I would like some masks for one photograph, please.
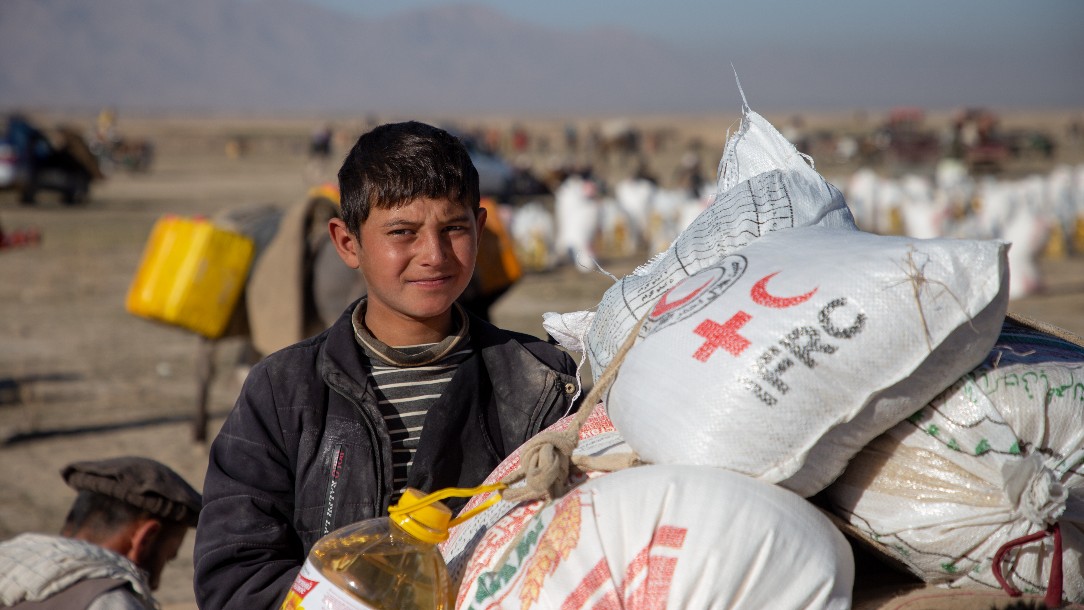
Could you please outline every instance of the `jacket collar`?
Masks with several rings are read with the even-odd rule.
[[[464,310],[468,317],[472,347],[480,353],[487,369],[494,379],[514,379],[512,372],[536,369],[546,371],[551,370],[506,332]],[[351,315],[360,299],[346,309],[336,322],[326,332],[325,347],[319,357],[322,370],[334,377],[328,380],[359,391],[368,386],[361,354],[355,338]],[[512,397],[512,387],[495,389],[502,402]],[[531,395],[540,394],[544,388],[530,388]]]

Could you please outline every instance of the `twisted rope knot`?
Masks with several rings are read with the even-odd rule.
[[[635,341],[646,317],[646,313],[626,338],[616,355],[587,396],[567,429],[543,431],[526,442],[520,449],[520,465],[500,481],[510,486],[521,480],[527,481],[524,487],[506,489],[501,495],[506,501],[515,502],[543,499],[550,501],[563,495],[568,490],[568,479],[572,465],[588,465],[599,470],[615,470],[639,463],[639,459],[634,453],[617,456],[603,456],[599,459],[588,456],[573,456],[573,452],[579,443],[579,434],[601,396],[616,377],[618,368]]]
[[[544,498],[548,501],[561,496],[567,491],[567,480],[571,470],[571,455],[578,443],[579,429],[571,427],[562,431],[549,431],[543,432],[529,440],[521,449],[520,466],[501,481],[509,485],[524,479],[527,485],[520,488],[506,490],[502,495],[507,501],[516,502],[526,499]]]

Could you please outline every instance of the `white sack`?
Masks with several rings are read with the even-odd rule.
[[[1084,472],[1084,348],[1007,320],[999,340],[985,361],[908,420],[892,428],[856,456],[843,475],[824,494],[833,509],[873,545],[897,559],[926,581],[964,588],[1000,588],[991,571],[992,560],[999,547],[1016,538],[1044,530],[1048,523],[1059,522],[1063,541],[1064,597],[1073,602],[1084,602]],[[1001,572],[1016,589],[1040,593],[1046,590],[1054,544],[1049,537],[1008,552]]]
[[[681,233],[668,250],[621,280],[604,294],[586,334],[586,346],[593,377],[597,380],[635,324],[663,293],[688,276],[714,264],[734,250],[767,233],[811,225],[855,229],[854,222],[840,192],[825,181],[785,139],[762,117],[746,108],[740,130],[728,141],[721,161],[716,200]]]
[[[513,215],[510,230],[517,258],[526,269],[533,271],[542,271],[551,269],[556,263],[555,257],[556,227],[553,215],[540,202],[531,201],[518,208]]]
[[[606,607],[631,609],[680,608],[752,609],[757,608],[850,608],[854,569],[851,548],[835,526],[816,508],[798,496],[780,488],[720,469],[688,466],[640,466],[590,480],[559,499],[522,525],[521,536],[510,536],[502,521],[487,533],[471,561],[488,565],[486,570],[463,584],[457,604],[459,608],[569,609]]]
[[[468,562],[476,546],[488,530],[509,513],[513,513],[517,516],[515,520],[504,525],[507,532],[510,523],[522,523],[540,511],[545,504],[542,500],[514,503],[502,499],[484,511],[450,530],[448,539],[439,546],[448,566],[449,577],[453,587],[458,587],[465,574],[472,579],[485,567],[481,565],[469,566]],[[579,431],[579,443],[573,452],[574,456],[601,456],[631,452],[614,428],[600,402]],[[483,484],[493,484],[503,479],[520,466],[520,448],[516,449],[485,480]],[[579,472],[573,468],[567,483],[572,488],[588,479],[608,474],[600,471]],[[464,507],[461,512],[465,513],[488,500],[494,492],[474,496]],[[546,430],[567,430],[576,414],[574,414],[561,419]],[[523,487],[526,481],[519,481],[512,489]]]
[[[653,210],[653,201],[658,188],[652,181],[644,179],[627,178],[617,182],[614,186],[614,195],[619,205],[626,213],[630,221],[631,233],[637,245],[645,244],[648,238],[649,224]]]
[[[858,231],[810,227],[767,233],[655,297],[640,335],[644,338],[629,351],[606,400],[609,417],[630,446],[648,463],[714,465],[781,485],[807,497],[826,487],[865,444],[908,416],[984,359],[999,334],[1007,303],[1007,268],[1004,243],[992,241],[930,240],[878,236]]]
[[[583,272],[594,269],[595,254],[592,243],[599,230],[601,221],[600,208],[596,198],[596,185],[591,181],[574,175],[565,180],[555,191],[555,213],[556,225],[555,250],[560,261],[571,261]]]

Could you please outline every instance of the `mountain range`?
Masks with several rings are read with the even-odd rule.
[[[411,11],[380,19],[366,19],[295,0],[3,0],[0,4],[0,105],[82,108],[116,105],[139,108],[226,111],[436,112],[553,111],[603,112],[634,99],[637,109],[662,110],[675,107],[675,93],[703,87],[694,56],[653,39],[614,29],[559,31],[513,21],[493,9],[472,5]]]
[[[543,27],[512,19],[498,10],[478,5],[435,6],[373,19],[299,0],[0,0],[0,108],[95,109],[106,105],[151,111],[394,114],[544,113],[569,115],[737,111],[742,103],[731,66],[736,65],[753,108],[882,108],[906,104],[945,108],[972,105],[1079,107],[1084,94],[1078,42],[1060,46],[1013,45],[1011,40],[978,49],[950,39],[935,45],[885,40],[875,49],[857,48],[853,39],[829,35],[810,40],[782,32],[742,32],[757,45],[738,43],[722,30],[716,51],[679,47],[649,35],[613,28]]]

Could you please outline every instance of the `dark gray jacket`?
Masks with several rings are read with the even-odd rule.
[[[350,319],[351,308],[326,332],[270,355],[251,370],[236,404],[211,447],[195,547],[195,594],[204,610],[277,608],[313,544],[327,532],[360,520],[385,515],[393,492],[390,440],[365,373],[364,355],[356,343]],[[448,388],[428,413],[407,485],[426,491],[478,485],[512,450],[568,412],[575,391],[574,362],[568,355],[536,337],[505,331],[472,316],[469,328],[474,355],[460,365]]]

